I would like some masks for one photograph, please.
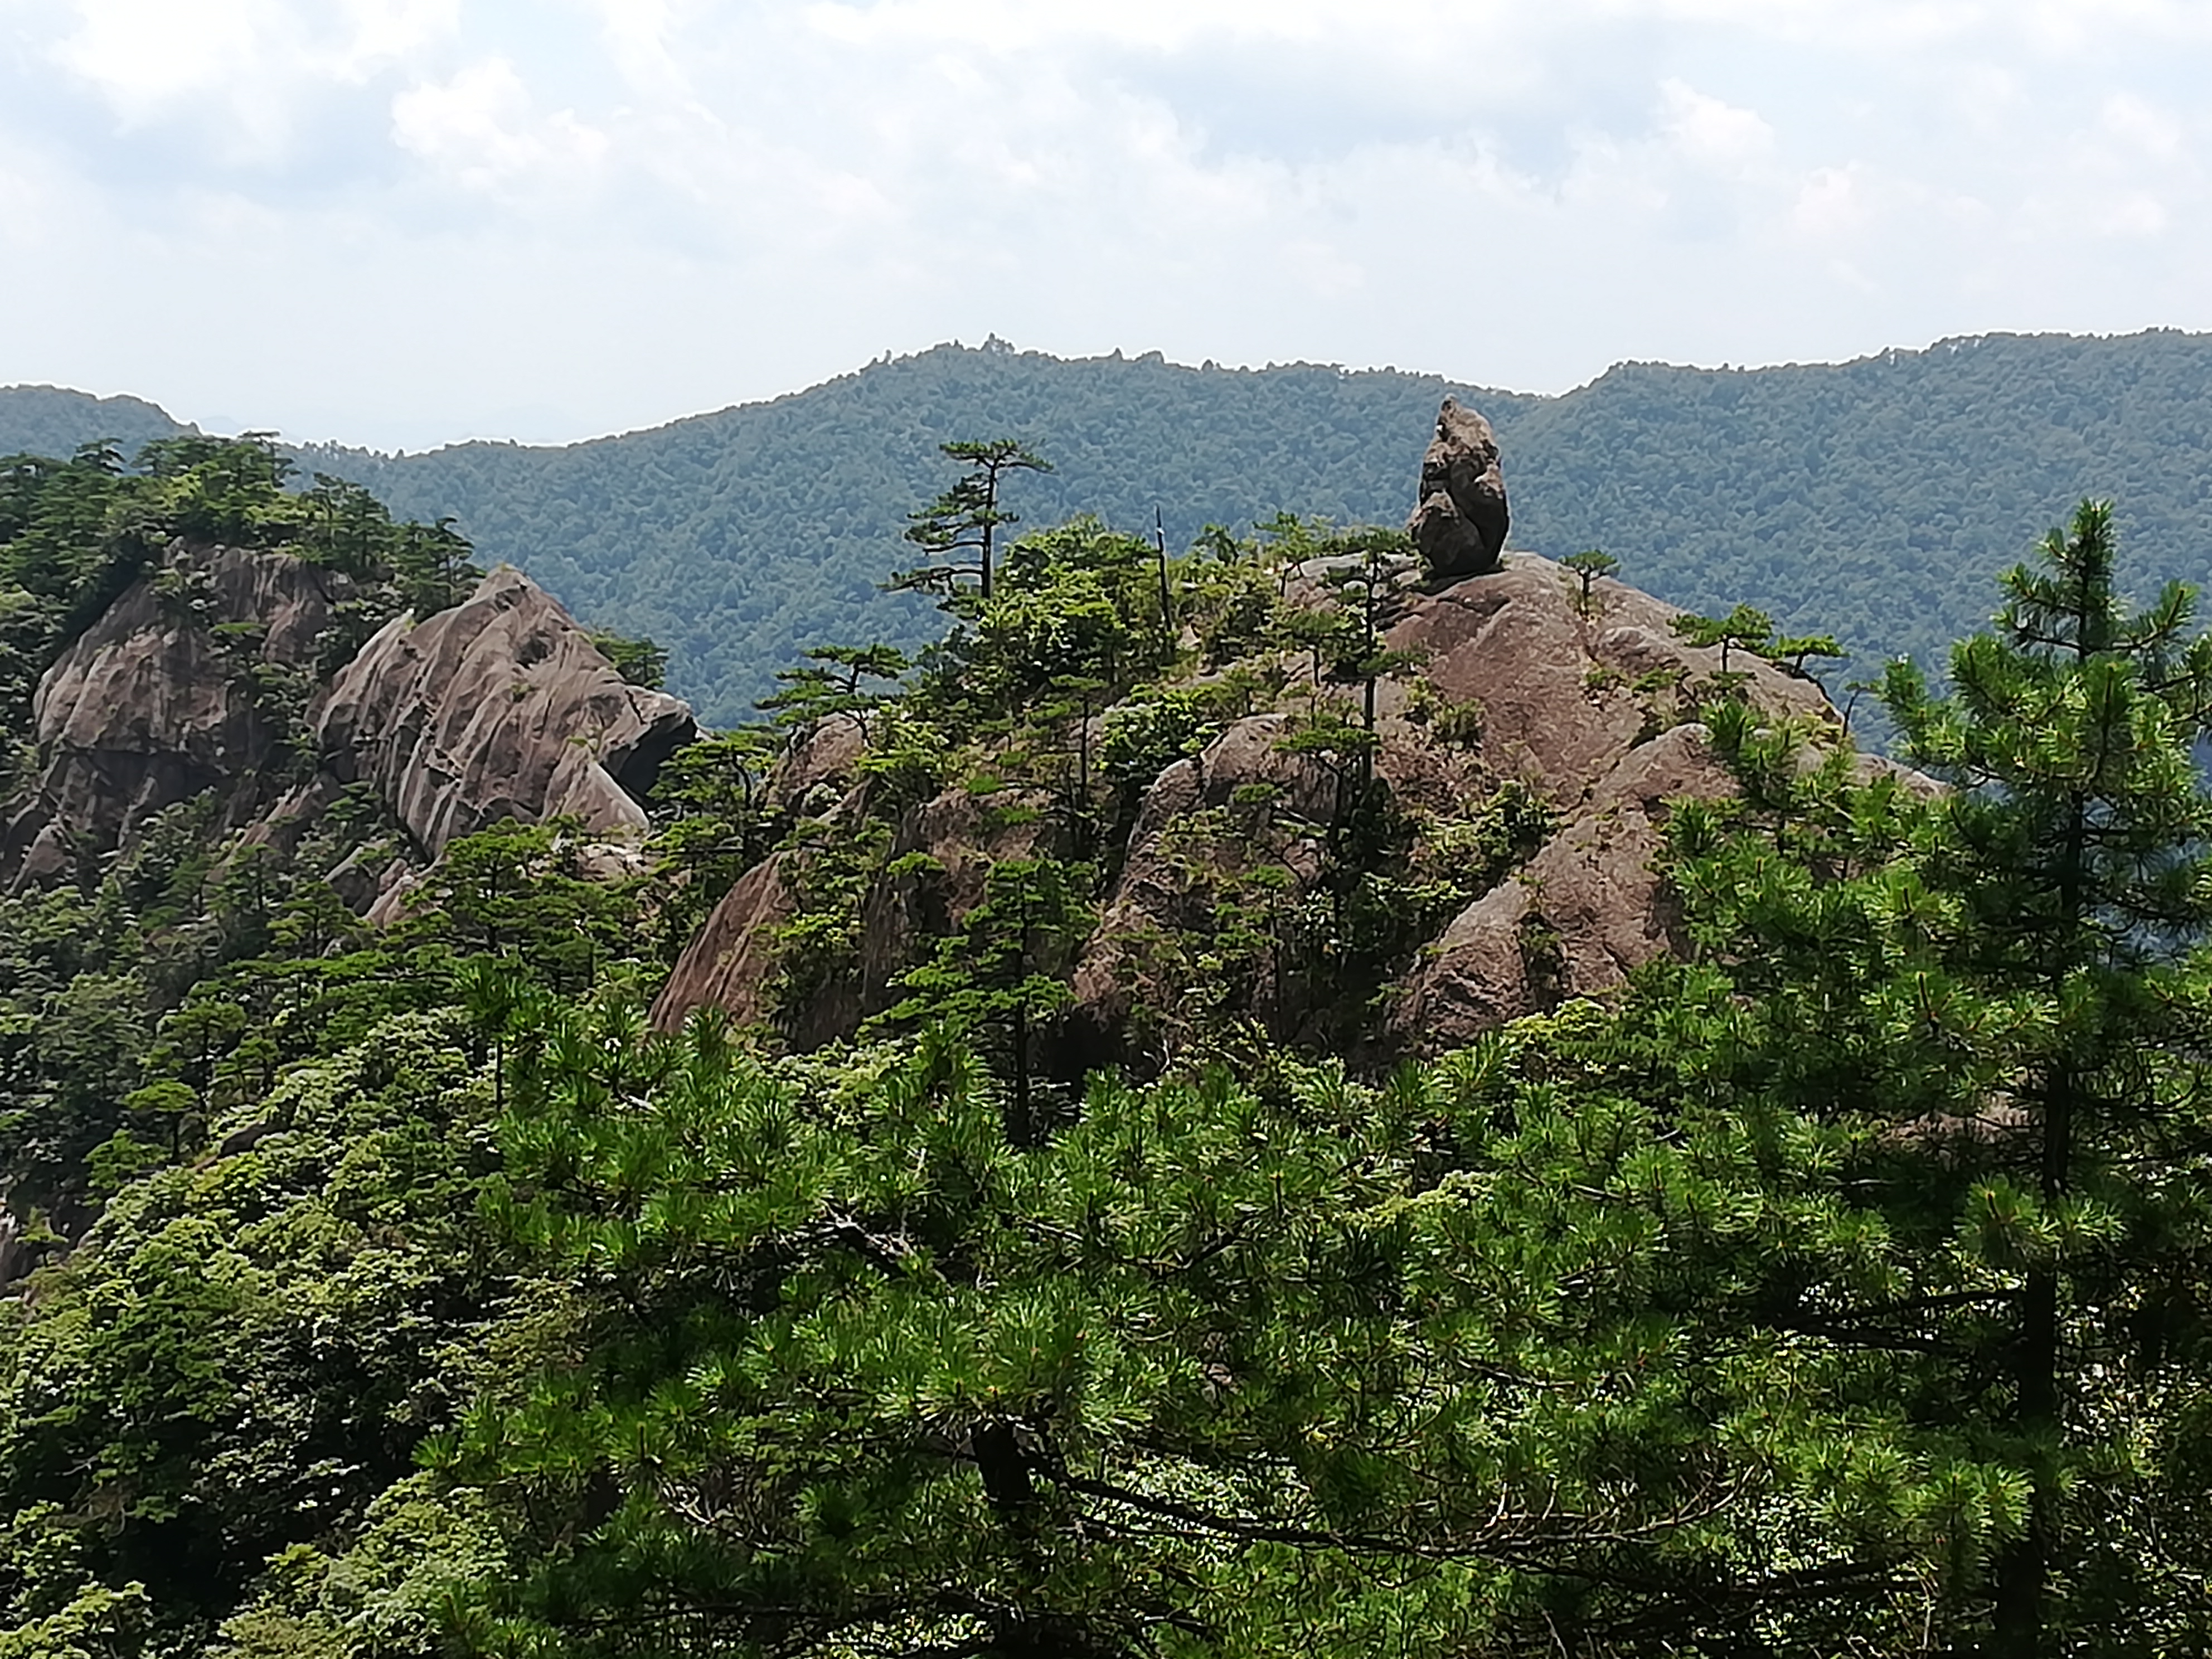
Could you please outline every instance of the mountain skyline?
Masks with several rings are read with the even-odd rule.
[[[942,0],[595,0],[528,8],[474,0],[15,0],[0,13],[0,378],[112,390],[153,388],[184,417],[412,451],[471,434],[552,441],[622,430],[819,382],[890,347],[999,334],[1068,358],[1157,349],[1178,362],[1413,364],[1470,382],[1560,392],[1636,357],[1701,365],[1825,361],[1984,331],[2102,332],[2212,324],[2212,112],[2197,93],[2212,65],[2212,12],[2177,0],[1925,5],[1912,0],[1566,0],[1540,8],[1486,1],[1073,0],[1050,7]]]
[[[921,360],[943,350],[1000,350],[1066,363],[1156,363],[1176,369],[1261,374],[1285,370],[1322,370],[1341,374],[1401,374],[1510,402],[1549,402],[1571,397],[1622,369],[1649,368],[1698,373],[1757,374],[1778,370],[1849,368],[2003,339],[2107,342],[2168,337],[2212,338],[2212,331],[2155,324],[2127,331],[1994,330],[1948,336],[1917,345],[1890,343],[1841,356],[1704,363],[1634,356],[1611,362],[1585,380],[1553,391],[1514,386],[1451,374],[1433,366],[1351,363],[1298,359],[1249,362],[1178,359],[1156,348],[1137,352],[1117,346],[1091,355],[1062,354],[987,334],[981,343],[953,338],[903,351],[886,350],[862,363],[798,386],[645,419],[637,424],[589,429],[565,438],[531,438],[516,432],[481,431],[419,446],[380,447],[338,430],[289,430],[258,420],[219,414],[198,418],[177,413],[178,404],[143,387],[117,386],[104,389],[47,381],[0,382],[0,397],[51,393],[118,410],[125,441],[189,431],[229,436],[261,432],[301,453],[336,451],[383,459],[410,459],[476,445],[556,451],[635,437],[714,416],[770,406],[848,381],[872,369]],[[17,428],[0,422],[0,441]]]
[[[1695,611],[1756,605],[1791,632],[1835,632],[1856,655],[1838,685],[1900,653],[1939,671],[1950,642],[1981,624],[1989,582],[2085,496],[2113,497],[2131,568],[2146,580],[2204,580],[2212,510],[2203,456],[2212,445],[2212,336],[2165,331],[2115,337],[1982,336],[1832,364],[1741,371],[1625,363],[1573,393],[1549,398],[1470,386],[1435,375],[1310,366],[1246,371],[1176,366],[1156,356],[1062,360],[1006,346],[944,348],[878,362],[799,393],[568,447],[480,443],[401,456],[327,447],[295,451],[301,466],[364,483],[407,518],[454,518],[484,562],[515,562],[593,625],[651,636],[670,650],[670,684],[714,725],[737,724],[809,647],[878,638],[910,646],[931,635],[927,606],[877,586],[912,558],[901,529],[951,476],[938,446],[949,439],[1013,435],[1055,461],[1056,472],[1020,479],[1009,504],[1032,527],[1087,511],[1149,537],[1157,507],[1178,549],[1211,522],[1243,527],[1284,512],[1366,524],[1402,522],[1441,397],[1458,393],[1490,416],[1501,441],[1518,548],[1558,556],[1595,546],[1619,556],[1638,586]],[[90,400],[53,392],[0,394],[0,452],[120,434]],[[105,407],[159,422],[159,410],[138,404]]]

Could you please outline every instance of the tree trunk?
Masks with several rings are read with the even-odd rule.
[[[1031,1112],[1027,1014],[1025,1006],[1018,1002],[1012,1012],[1012,1062],[1013,1092],[1007,1137],[1011,1145],[1024,1151],[1035,1146],[1036,1138]]]
[[[1997,1560],[1992,1659],[2042,1659],[2048,1653],[2045,1612],[2051,1565],[2058,1540],[2057,1449],[2063,1435],[2059,1403],[2061,1348],[2059,1265],[2055,1260],[2034,1265],[2026,1277],[2020,1301],[2014,1363],[2016,1429],[2036,1446],[2029,1516],[2025,1534],[2005,1549]],[[2063,1060],[2048,1073],[2042,1093],[2039,1196],[2046,1217],[2062,1202],[2069,1184],[2073,1143],[2081,1092],[2079,1069],[2071,1060]],[[2076,797],[2062,848],[2058,876],[2059,926],[2077,930],[2083,909],[2086,805]],[[2055,969],[2048,990],[2054,1000],[2063,994],[2066,963]]]

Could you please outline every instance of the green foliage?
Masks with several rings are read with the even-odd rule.
[[[1576,583],[1576,608],[1585,617],[1594,614],[1595,605],[1593,589],[1596,580],[1617,576],[1621,564],[1616,557],[1598,549],[1589,549],[1567,556],[1560,561],[1562,566],[1570,574]]]
[[[884,640],[912,652],[936,636],[939,619],[922,594],[880,590],[916,553],[900,534],[906,514],[944,488],[943,433],[1018,433],[1055,471],[1014,477],[999,504],[1041,526],[1092,510],[1107,524],[1151,530],[1158,502],[1170,550],[1189,546],[1208,522],[1244,526],[1299,507],[1346,523],[1398,521],[1408,506],[1409,470],[1449,386],[1438,378],[1304,365],[1259,371],[1185,369],[1150,358],[1064,362],[1041,354],[945,347],[878,365],[799,395],[586,446],[555,449],[482,442],[406,457],[338,450],[303,451],[302,464],[360,480],[408,514],[453,514],[485,557],[525,567],[578,614],[663,641],[671,651],[670,684],[714,726],[738,725],[774,687],[772,672],[821,641]],[[1492,417],[1538,403],[1510,393],[1475,398]],[[1249,654],[1227,632],[1215,639],[1218,663]],[[975,563],[966,550],[943,562]]]
[[[787,836],[777,874],[791,902],[791,917],[775,927],[772,938],[776,964],[769,997],[779,1027],[787,1036],[803,1036],[813,1030],[814,1009],[853,978],[862,941],[863,906],[890,845],[890,831],[880,823],[856,825],[823,819],[805,819]]]
[[[1019,431],[1058,470],[1020,480],[1021,511],[1044,523],[1088,508],[1114,524],[1149,526],[1158,501],[1176,547],[1210,524],[1246,525],[1294,507],[1351,523],[1396,523],[1411,504],[1412,467],[1447,392],[1488,415],[1503,444],[1517,544],[1550,554],[1599,546],[1623,558],[1642,587],[1695,611],[1756,605],[1790,635],[1830,631],[1873,663],[1908,654],[1931,670],[1987,617],[1989,584],[2046,525],[2088,493],[2113,492],[2145,583],[2197,574],[2212,535],[2212,501],[2199,488],[2201,388],[2212,375],[2212,337],[2161,331],[2120,337],[1980,336],[1837,364],[1717,371],[1629,362],[1557,398],[1457,386],[1433,375],[1299,364],[1256,370],[1182,368],[1151,357],[1083,360],[947,345],[873,366],[795,395],[564,449],[479,442],[405,457],[322,448],[300,452],[301,465],[368,484],[404,517],[453,515],[488,559],[523,566],[580,614],[669,644],[672,685],[715,725],[736,725],[805,646],[824,639],[882,638],[911,649],[929,638],[936,620],[917,599],[875,589],[909,555],[897,532],[903,513],[938,490],[944,464],[933,434]],[[173,428],[147,405],[18,387],[0,394],[0,449],[65,454],[75,443],[112,434],[131,446]]]
[[[0,945],[13,964],[3,1085],[13,1209],[37,1202],[73,1214],[74,1249],[41,1269],[0,1332],[0,1651],[46,1652],[386,1656],[426,1650],[453,1580],[493,1569],[499,1540],[463,1499],[427,1490],[411,1474],[416,1445],[534,1349],[540,1303],[516,1313],[488,1352],[483,1324],[514,1291],[473,1218],[504,1062],[544,999],[654,982],[626,890],[579,876],[575,836],[565,826],[506,827],[458,841],[402,924],[374,939],[311,873],[337,846],[310,836],[293,861],[251,860],[179,809],[88,896],[67,889],[0,904]],[[49,1251],[33,1212],[18,1250]]]
[[[1479,699],[1451,699],[1440,696],[1427,678],[1417,676],[1408,684],[1404,714],[1410,723],[1421,727],[1438,744],[1471,751],[1480,748],[1486,720],[1486,711]]]
[[[1086,902],[1088,872],[1046,857],[994,860],[986,871],[981,897],[938,944],[930,959],[906,973],[900,982],[908,995],[883,1018],[891,1026],[926,1024],[975,1042],[1001,1063],[1008,1085],[1006,1133],[1012,1145],[1026,1147],[1042,1139],[1047,1120],[1036,1082],[1038,1045],[1050,1024],[1074,1000],[1066,977],[1094,919]]]
[[[669,653],[648,638],[629,638],[608,630],[591,630],[587,635],[592,646],[605,656],[626,683],[648,689],[659,689],[665,683]]]
[[[556,1046],[595,1072],[544,1070],[508,1121],[509,1172],[493,1212],[549,1262],[611,1272],[591,1362],[545,1373],[525,1413],[477,1415],[444,1466],[537,1518],[534,1566],[484,1590],[474,1640],[556,1654],[729,1652],[770,1639],[792,1654],[861,1651],[888,1640],[996,1654],[1511,1649],[1550,1632],[1580,1647],[1614,1628],[1723,1631],[1745,1620],[1761,1576],[1727,1564],[1751,1528],[1818,1512],[1824,1472],[1773,1457],[1718,1506],[1711,1484],[1758,1412],[1717,1306],[1661,1322],[1642,1310],[1729,1245],[1708,1233],[1687,1158],[1604,1176],[1582,1196],[1590,1146],[1634,1136],[1632,1108],[1548,1097],[1503,1049],[1365,1090],[1328,1070],[1279,1069],[1258,1089],[1219,1074],[1143,1091],[1095,1079],[1077,1124],[1027,1152],[1006,1139],[990,1086],[956,1050],[865,1060],[839,1079],[764,1070],[704,1030],[677,1048],[619,1055],[589,1040]],[[1601,1080],[1531,1030],[1534,1068]],[[1815,1442],[1827,1425],[1810,1408],[1758,1437]],[[641,1109],[609,1119],[582,1103],[643,1090]]]
[[[758,707],[776,715],[779,725],[799,729],[830,719],[849,720],[864,740],[868,736],[871,713],[888,699],[880,690],[863,689],[864,681],[897,681],[912,665],[904,652],[879,642],[866,647],[813,647],[805,653],[806,662],[799,667],[778,671],[776,677],[784,689],[762,701]]]
[[[2208,798],[2191,758],[2205,735],[2212,646],[2191,629],[2191,595],[2174,588],[2137,613],[2118,602],[2111,512],[2089,503],[2043,544],[2038,565],[2012,572],[1996,626],[1954,653],[1954,698],[1936,700],[1909,665],[1892,670],[1888,702],[1914,758],[1955,787],[1929,800],[1885,778],[1854,788],[1841,762],[1807,769],[1795,734],[1739,720],[1713,728],[1747,784],[1742,806],[1684,808],[1672,826],[1700,957],[1726,966],[1735,1009],[1717,1027],[1701,1084],[1754,1123],[1851,1125],[1866,1139],[1826,1179],[1867,1212],[1867,1236],[1881,1241],[1887,1284],[1854,1292],[1800,1277],[1780,1303],[1785,1325],[1865,1359],[1867,1397],[1913,1402],[1911,1465],[1931,1469],[1970,1454],[2004,1504],[1987,1534],[1956,1555],[1948,1621],[1962,1650],[1996,1654],[2187,1652],[2206,1640],[2206,1604],[2188,1581],[2201,1547],[2172,1517],[2202,1502],[2202,1461],[2166,1452],[2200,1430],[2208,1328],[2168,1287],[2197,1280],[2209,1223],[2199,1177],[2212,1152],[2205,1070]]]
[[[1407,687],[1460,800],[1394,793],[1376,760],[1401,538],[1284,516],[1178,556],[1085,517],[990,547],[992,585],[950,595],[951,634],[912,671],[892,647],[821,647],[788,678],[782,725],[702,741],[664,769],[650,869],[612,880],[573,825],[505,826],[453,843],[393,928],[367,930],[332,887],[389,832],[356,801],[294,847],[241,845],[207,800],[170,810],[74,884],[0,901],[0,1150],[29,1279],[0,1322],[0,1652],[216,1659],[927,1654],[991,1659],[1266,1659],[1325,1654],[2142,1656],[2207,1650],[2212,1268],[2212,805],[2193,763],[2212,732],[2212,659],[2185,590],[2123,604],[2111,511],[2089,504],[2010,577],[1996,630],[1960,647],[1943,697],[1907,664],[1887,676],[1887,707],[1936,793],[1835,750],[1823,729],[1729,696],[1735,647],[1803,665],[1833,647],[1748,605],[1685,625],[1724,653],[1716,680],[1638,682],[1651,720],[1702,718],[1738,794],[1671,805],[1662,862],[1686,956],[1417,1065],[1382,1048],[1375,1012],[1447,916],[1511,875],[1555,827],[1550,803],[1480,766],[1480,711]],[[381,551],[414,536],[338,485],[295,492],[269,447],[182,438],[130,474],[106,452],[17,476],[7,566],[45,652],[64,613],[186,523],[358,570],[382,604],[450,592],[457,573],[425,531],[405,571]],[[1143,1082],[1091,1070],[1072,981],[1143,785],[1245,714],[1275,717],[1265,778],[1176,816],[1150,846],[1160,937],[1121,941]],[[773,851],[780,1036],[877,1022],[899,1039],[780,1059],[714,1017],[653,1032],[645,1001],[713,897]],[[1568,945],[1536,890],[1511,949],[1540,1002],[1563,994]],[[913,808],[965,781],[947,805],[975,844],[912,852]],[[173,562],[155,591],[181,627],[207,623],[206,586]],[[215,634],[224,672],[254,673],[259,639],[250,619]],[[809,787],[851,725],[861,754]]]
[[[1116,704],[1105,713],[1099,758],[1104,776],[1119,786],[1142,789],[1176,762],[1198,754],[1220,729],[1206,693],[1193,687],[1158,690]]]
[[[1844,659],[1850,654],[1840,647],[1832,635],[1783,635],[1771,640],[1759,648],[1759,653],[1786,667],[1792,674],[1810,678],[1805,666],[1808,659]]]
[[[777,815],[767,794],[767,776],[782,747],[774,734],[756,727],[705,736],[676,752],[661,767],[653,790],[656,826],[648,850],[654,861],[647,910],[659,957],[672,964],[729,889],[769,850],[778,833]]]
[[[1557,816],[1534,789],[1519,779],[1505,780],[1467,817],[1423,824],[1417,859],[1418,869],[1442,889],[1428,901],[1434,907],[1451,913],[1488,891],[1538,850],[1557,826]]]
[[[1731,651],[1735,647],[1763,655],[1770,647],[1773,629],[1772,617],[1748,605],[1739,605],[1725,616],[1716,617],[1686,614],[1675,617],[1671,623],[1674,631],[1694,647],[1719,647],[1721,653],[1721,673],[1728,674]]]
[[[216,544],[281,551],[343,571],[355,580],[336,605],[337,621],[321,646],[319,673],[333,672],[387,618],[410,607],[422,614],[455,602],[482,573],[467,562],[468,546],[444,520],[434,526],[394,523],[386,508],[359,487],[321,474],[306,491],[292,489],[293,464],[264,435],[228,441],[191,434],[162,437],[145,444],[132,471],[112,444],[87,444],[65,462],[23,454],[0,459],[0,741],[11,745],[28,739],[30,696],[44,671],[139,577],[151,574],[155,601],[181,621],[207,626],[213,599],[204,569],[167,556],[173,543],[186,552]],[[216,625],[212,642],[266,705],[269,720],[279,732],[295,732],[313,677],[261,659],[256,618]]]
[[[377,1516],[386,1489],[408,1479],[414,1444],[474,1383],[464,1331],[492,1295],[474,1224],[472,1194],[483,1164],[476,1133],[491,1099],[457,1018],[402,1016],[377,1025],[360,1045],[301,1067],[238,1115],[260,1129],[249,1151],[165,1169],[123,1188],[82,1249],[42,1273],[0,1343],[0,1651],[70,1652],[58,1633],[64,1623],[120,1630],[110,1647],[76,1636],[87,1653],[197,1652],[216,1623],[252,1595],[268,1558],[340,1540]],[[389,1652],[331,1633],[318,1654]],[[404,1609],[385,1605],[373,1619],[389,1626]],[[480,1569],[473,1559],[441,1563],[447,1571]]]

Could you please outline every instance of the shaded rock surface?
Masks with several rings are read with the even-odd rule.
[[[1391,1017],[1391,1028],[1409,1048],[1432,1049],[1451,1046],[1485,1029],[1553,1006],[1566,997],[1597,994],[1621,984],[1630,970],[1681,946],[1673,905],[1654,866],[1669,801],[1733,793],[1733,781],[1699,725],[1677,726],[1630,752],[1595,788],[1577,812],[1519,872],[1469,905],[1444,929],[1430,957],[1410,975]]]
[[[658,1027],[676,1030],[696,1007],[725,1010],[739,1027],[765,1021],[781,963],[775,945],[778,932],[798,915],[794,855],[779,851],[750,869],[726,893],[682,953],[651,1012]]]
[[[384,627],[338,675],[310,711],[324,769],[342,782],[368,780],[423,855],[435,859],[452,841],[511,817],[526,824],[574,815],[594,837],[636,837],[647,827],[642,801],[666,757],[696,732],[688,705],[669,695],[627,684],[559,604],[519,571],[504,566],[488,575],[466,602],[417,623],[404,616]]]
[[[41,760],[36,787],[0,829],[0,884],[16,886],[48,878],[70,867],[80,843],[100,852],[126,844],[149,814],[212,789],[231,793],[225,812],[241,823],[264,805],[269,770],[287,733],[284,710],[256,680],[256,669],[312,670],[339,604],[352,589],[346,576],[279,554],[174,543],[166,551],[161,568],[137,580],[44,676],[33,700],[34,738]]]
[[[848,1036],[900,1000],[899,977],[981,901],[992,862],[1030,855],[1038,848],[1041,799],[1018,790],[981,797],[957,787],[902,813],[879,856],[887,867],[869,884],[860,902],[856,948],[831,963],[787,949],[781,933],[798,915],[812,878],[806,850],[780,850],[739,879],[682,953],[651,1012],[659,1028],[673,1030],[697,1007],[723,1008],[740,1026],[777,1021],[787,1040],[804,1049]],[[860,749],[842,721],[818,726],[778,768],[769,788],[781,804],[799,810],[849,781],[849,769]],[[822,817],[827,836],[862,834],[865,827],[864,793],[849,786]],[[779,1009],[776,993],[787,973],[805,987],[790,1009]],[[897,868],[900,860],[915,852],[930,855],[923,868]]]
[[[1416,505],[1407,524],[1407,532],[1431,573],[1447,579],[1484,574],[1497,568],[1506,542],[1510,517],[1498,445],[1486,418],[1447,397],[1441,406],[1434,437],[1422,459]]]

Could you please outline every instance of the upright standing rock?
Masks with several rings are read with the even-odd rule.
[[[1497,441],[1486,419],[1447,396],[1440,410],[1434,438],[1425,454],[1421,468],[1418,503],[1406,527],[1430,573],[1451,580],[1490,574],[1499,569],[1510,520]]]

